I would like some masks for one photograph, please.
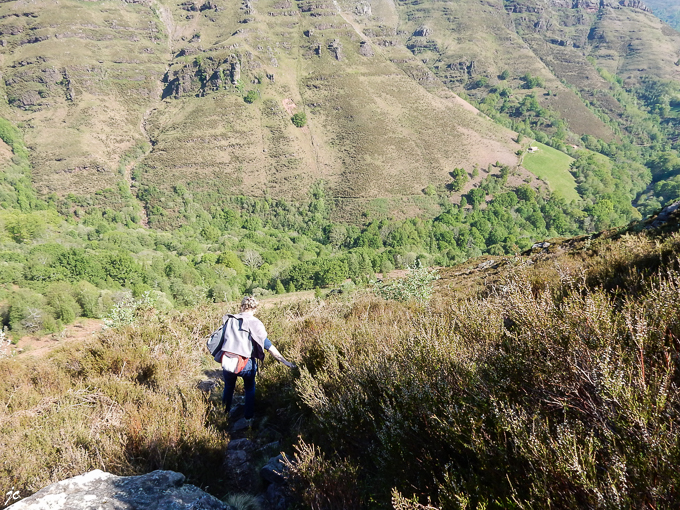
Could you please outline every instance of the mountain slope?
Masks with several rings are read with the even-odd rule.
[[[41,192],[90,194],[115,184],[124,174],[130,160],[136,159],[137,169],[130,175],[138,184],[168,191],[179,183],[192,183],[197,190],[212,189],[252,195],[299,196],[316,180],[324,178],[337,195],[354,198],[417,194],[428,184],[445,182],[454,166],[487,165],[496,161],[513,166],[517,163],[512,133],[495,125],[443,87],[426,89],[412,79],[417,72],[428,78],[430,73],[405,50],[387,52],[373,46],[342,17],[335,5],[310,2],[237,2],[220,0],[203,4],[143,3],[138,4],[62,2],[57,7],[42,2],[25,8],[16,3],[2,5],[2,31],[7,50],[4,63],[10,117],[25,124],[27,144],[32,148],[36,185]],[[298,130],[288,119],[295,111],[307,111],[309,126]],[[255,89],[259,98],[252,104],[244,103],[242,94]],[[145,141],[152,145],[143,155]]]
[[[462,0],[453,4],[428,1],[244,0],[140,0],[134,3],[65,1],[55,4],[40,0],[33,3],[7,2],[0,5],[0,42],[4,49],[0,65],[7,104],[0,106],[0,115],[22,127],[30,151],[35,185],[41,193],[73,194],[97,201],[103,189],[130,190],[146,204],[173,212],[178,189],[201,195],[205,207],[219,194],[300,198],[320,179],[332,196],[362,208],[373,199],[419,196],[426,186],[447,184],[455,167],[483,169],[495,161],[516,168],[518,147],[513,132],[492,122],[459,96],[494,105],[492,94],[506,94],[513,109],[531,101],[537,116],[531,123],[516,112],[507,114],[505,125],[522,132],[532,127],[561,143],[575,143],[584,134],[611,144],[621,142],[621,130],[636,121],[619,88],[634,90],[648,82],[679,81],[680,35],[658,20],[638,1],[605,2],[546,0]],[[308,124],[299,129],[289,121],[293,113],[306,113]],[[518,166],[519,178],[534,179]]]

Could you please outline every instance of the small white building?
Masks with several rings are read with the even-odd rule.
[[[527,152],[532,153],[538,152],[539,148],[534,146],[530,146],[529,148],[528,146]]]

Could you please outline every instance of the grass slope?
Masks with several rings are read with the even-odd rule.
[[[566,154],[553,148],[534,141],[533,145],[538,147],[540,151],[533,153],[527,153],[524,157],[524,167],[538,177],[548,182],[551,190],[560,192],[567,201],[578,200],[579,196],[576,190],[576,181],[569,171],[570,166],[574,159]]]
[[[15,3],[0,5],[0,29],[6,42],[2,69],[13,122],[23,122],[35,169],[34,178],[39,191],[90,196],[121,181],[168,196],[179,183],[196,193],[212,189],[221,193],[302,198],[311,184],[323,178],[336,196],[368,202],[374,198],[417,195],[429,184],[445,184],[453,167],[485,167],[497,160],[514,167],[517,161],[511,132],[494,124],[435,81],[426,66],[403,46],[385,49],[362,34],[350,15],[331,4],[262,0],[257,3],[220,0],[204,4],[160,1],[151,4],[89,3],[67,0],[56,6],[43,0],[29,6]],[[372,26],[388,24],[393,33],[399,22],[393,5],[375,6],[385,22],[372,19]],[[310,122],[300,130],[289,121],[294,112],[305,112]],[[257,92],[255,103],[247,104],[242,98],[250,90]],[[135,147],[148,147],[142,155]]]
[[[527,0],[516,2],[465,0],[457,3],[376,1],[369,3],[260,0],[256,3],[245,1],[120,3],[107,0],[95,3],[66,0],[58,5],[39,0],[33,3],[6,2],[0,5],[0,29],[3,39],[2,86],[9,102],[0,108],[16,124],[24,128],[38,191],[90,195],[123,182],[168,191],[176,184],[190,184],[193,192],[214,189],[233,194],[297,196],[322,177],[337,196],[362,201],[419,194],[427,184],[444,184],[453,168],[500,162],[514,166],[516,148],[508,133],[482,116],[452,92],[475,93],[468,86],[482,76],[497,84],[497,75],[506,68],[511,75],[501,85],[511,87],[518,100],[531,91],[521,88],[524,72],[544,78],[546,90],[537,90],[540,104],[559,113],[573,131],[611,141],[615,135],[564,82],[589,92],[583,97],[613,113],[621,112],[608,84],[585,58],[591,54],[604,68],[634,82],[642,73],[676,79],[675,52],[680,36],[646,12],[630,8],[604,9],[599,16],[586,8],[550,8],[542,19],[543,8]],[[289,122],[293,112],[305,112],[310,122],[298,130]],[[633,48],[619,58],[620,42],[632,38]],[[242,96],[250,90],[258,92],[254,104],[245,104]]]

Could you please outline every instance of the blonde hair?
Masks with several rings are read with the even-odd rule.
[[[259,307],[259,302],[252,296],[246,296],[242,299],[241,305],[241,309],[242,313],[244,311],[255,310]]]

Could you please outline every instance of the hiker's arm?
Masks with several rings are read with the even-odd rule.
[[[264,346],[268,351],[276,360],[290,368],[295,368],[294,364],[286,360],[280,353],[271,343],[271,341],[267,338]]]

